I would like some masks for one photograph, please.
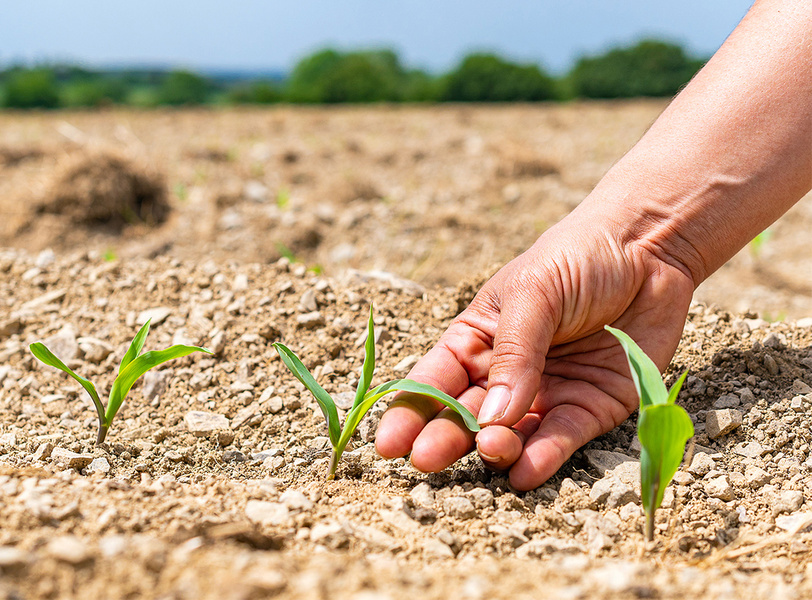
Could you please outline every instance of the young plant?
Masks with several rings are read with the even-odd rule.
[[[141,352],[150,328],[150,320],[146,321],[133,339],[119,366],[118,374],[113,383],[107,405],[106,410],[102,403],[94,385],[88,380],[78,375],[61,361],[41,342],[32,343],[29,347],[33,355],[44,364],[54,367],[68,374],[81,384],[90,396],[95,406],[99,421],[96,444],[102,444],[114,418],[134,383],[150,369],[167,361],[199,351],[211,354],[210,350],[198,346],[175,345],[161,351]]]
[[[375,344],[372,306],[370,309],[365,347],[365,358],[353,405],[349,411],[341,428],[336,406],[332,398],[316,381],[300,360],[289,348],[278,342],[273,344],[285,365],[302,384],[309,390],[316,400],[327,422],[330,441],[333,449],[327,477],[328,480],[334,479],[337,465],[346,447],[364,416],[377,401],[387,394],[398,391],[410,392],[427,396],[440,402],[460,415],[466,427],[473,432],[479,431],[480,427],[472,413],[451,396],[427,384],[407,379],[392,380],[370,389],[375,363]]]
[[[656,509],[661,505],[665,489],[675,474],[683,458],[686,443],[694,434],[693,424],[686,410],[674,403],[686,377],[687,371],[681,375],[670,390],[666,390],[659,370],[653,362],[626,333],[606,325],[605,329],[617,338],[626,353],[632,376],[640,401],[637,430],[642,449],[640,459],[642,503],[646,515],[645,532],[647,540],[653,540],[654,517]]]

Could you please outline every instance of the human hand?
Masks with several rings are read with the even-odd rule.
[[[443,469],[476,447],[485,463],[495,469],[510,469],[510,483],[519,490],[531,490],[550,478],[575,450],[593,438],[618,426],[637,406],[637,398],[623,350],[602,327],[608,323],[629,333],[662,370],[667,366],[679,342],[694,286],[690,272],[658,249],[628,235],[626,228],[594,208],[578,209],[539,238],[529,250],[502,268],[483,288],[432,348],[411,371],[408,377],[437,387],[457,398],[475,414],[484,428],[474,437],[457,416],[431,399],[409,394],[399,395],[384,415],[378,428],[376,446],[382,456],[392,458],[411,453],[411,461],[420,471],[435,472]]]

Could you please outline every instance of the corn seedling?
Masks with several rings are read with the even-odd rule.
[[[57,368],[74,378],[89,394],[95,406],[98,417],[97,445],[103,442],[117,412],[121,406],[134,383],[145,373],[152,368],[170,360],[199,351],[211,354],[210,350],[198,346],[175,345],[160,351],[141,352],[150,328],[149,319],[141,328],[132,341],[119,366],[118,372],[111,389],[106,410],[93,383],[78,375],[58,358],[41,342],[32,343],[29,347],[33,355],[44,364]]]
[[[686,370],[670,389],[666,390],[659,370],[653,362],[626,333],[606,325],[605,329],[617,338],[624,350],[628,360],[632,376],[640,401],[637,430],[642,449],[640,458],[642,503],[646,517],[645,532],[647,540],[653,540],[654,518],[656,509],[661,505],[665,490],[679,467],[684,455],[686,442],[694,435],[693,424],[685,409],[674,403],[687,375]]]
[[[278,342],[273,344],[285,365],[315,398],[327,422],[329,437],[332,447],[332,452],[327,479],[334,479],[337,465],[345,449],[364,416],[378,400],[390,393],[398,391],[410,392],[427,396],[440,402],[460,415],[466,427],[476,433],[480,428],[473,414],[451,396],[430,385],[407,379],[392,380],[370,389],[375,365],[375,343],[372,306],[370,307],[364,361],[353,405],[346,416],[343,428],[340,426],[337,408],[332,398],[317,382],[301,361],[289,348]]]

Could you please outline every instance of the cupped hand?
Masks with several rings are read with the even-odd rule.
[[[637,406],[637,398],[622,348],[602,327],[608,323],[627,332],[662,370],[667,366],[678,344],[694,287],[690,272],[655,246],[629,235],[623,225],[593,209],[577,210],[539,238],[530,249],[504,267],[484,285],[468,308],[454,320],[435,346],[414,367],[408,377],[437,387],[457,398],[476,415],[483,428],[476,436],[465,428],[458,415],[427,398],[409,394],[399,396],[383,416],[378,428],[376,446],[380,455],[390,458],[411,454],[411,461],[420,471],[435,472],[443,469],[476,447],[483,461],[494,469],[509,469],[510,483],[519,490],[531,490],[545,481],[584,443],[622,423]]]

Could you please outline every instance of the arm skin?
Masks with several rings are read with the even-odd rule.
[[[457,317],[432,350],[416,364],[409,377],[437,386],[464,403],[486,427],[474,438],[454,414],[424,397],[402,394],[382,417],[377,436],[377,450],[385,458],[411,454],[412,463],[422,471],[440,471],[476,446],[484,462],[495,469],[510,469],[510,483],[519,490],[532,489],[548,479],[579,446],[618,425],[636,408],[637,399],[622,349],[602,327],[608,323],[629,333],[662,370],[668,365],[678,344],[694,288],[812,188],[812,3],[807,0],[759,0],[708,64],[674,100],[634,148],[613,167],[578,208],[544,234],[526,252],[503,267],[480,291],[469,307]]]

